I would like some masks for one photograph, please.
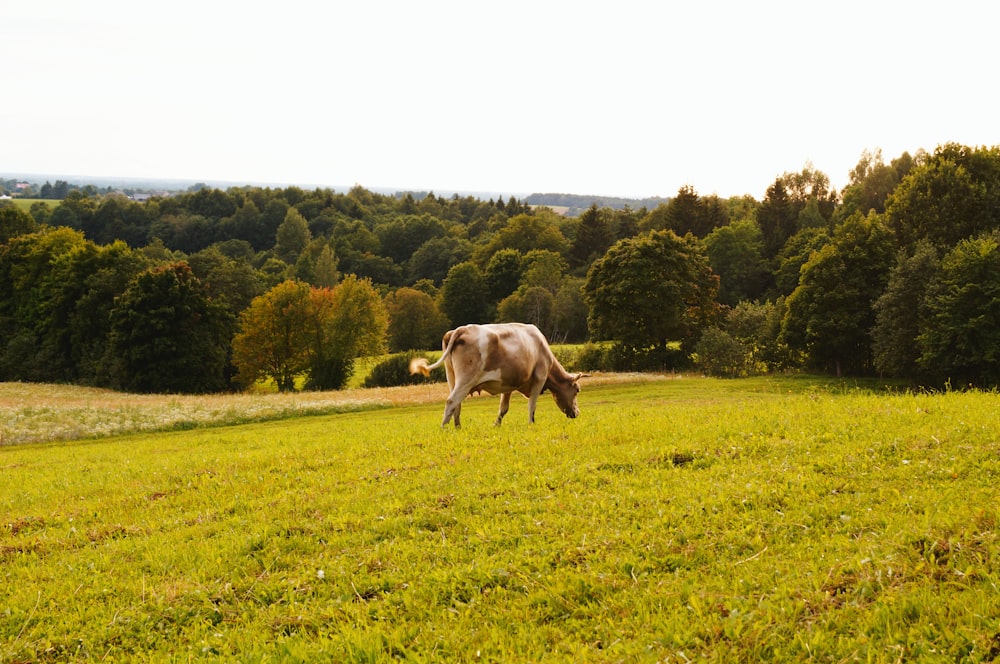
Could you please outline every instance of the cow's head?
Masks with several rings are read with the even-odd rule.
[[[569,418],[576,418],[579,414],[579,408],[577,404],[577,396],[580,391],[578,382],[581,377],[586,377],[588,374],[578,373],[569,376],[569,380],[555,382],[553,380],[549,387],[558,406]]]

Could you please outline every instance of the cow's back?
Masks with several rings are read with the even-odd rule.
[[[490,384],[490,392],[527,389],[531,382],[544,379],[551,365],[551,352],[544,337],[534,325],[517,323],[483,325],[466,325],[451,331],[455,335],[451,361],[458,382],[474,381],[478,384]],[[444,343],[448,344],[452,340],[446,336]]]

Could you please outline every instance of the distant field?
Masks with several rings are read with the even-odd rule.
[[[31,206],[35,203],[42,203],[47,205],[51,208],[57,207],[62,201],[47,200],[45,199],[33,199],[13,198],[12,201],[17,207],[25,211],[30,211]]]
[[[521,661],[584,662],[932,661],[985,662],[1000,659],[1000,395],[981,392],[934,394],[893,393],[828,379],[775,377],[730,381],[697,378],[611,375],[590,380],[580,395],[581,418],[566,420],[547,397],[540,403],[536,426],[527,425],[525,399],[516,398],[502,428],[493,428],[496,398],[472,398],[463,412],[463,430],[439,428],[445,388],[442,384],[373,392],[373,401],[347,412],[296,416],[294,397],[261,394],[165,432],[111,436],[101,425],[125,412],[211,410],[207,401],[16,385],[0,398],[6,422],[83,418],[77,434],[104,439],[0,446],[0,661],[176,661],[211,658],[227,661]],[[270,406],[281,420],[209,428],[208,424],[246,420]],[[324,404],[340,409],[338,393],[323,393]]]

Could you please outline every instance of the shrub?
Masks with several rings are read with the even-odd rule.
[[[692,358],[695,365],[701,368],[707,375],[722,377],[738,377],[747,374],[748,358],[749,353],[742,343],[727,332],[714,327],[706,330],[697,344]]]
[[[611,372],[634,371],[671,371],[686,368],[689,363],[679,344],[669,344],[665,347],[639,348],[632,348],[619,343],[612,345],[599,345],[587,342],[567,366],[568,371],[606,371]]]
[[[421,354],[412,352],[404,352],[391,355],[374,367],[363,383],[363,387],[367,388],[378,387],[388,387],[446,381],[446,374],[443,366],[432,371],[430,377],[410,373],[409,365],[411,360]]]

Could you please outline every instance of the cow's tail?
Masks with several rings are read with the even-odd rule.
[[[422,357],[413,358],[410,362],[409,367],[410,373],[414,375],[419,374],[426,376],[430,376],[431,371],[441,366],[452,351],[459,336],[457,330],[448,333],[446,337],[446,345],[441,357],[431,365],[428,360]]]

